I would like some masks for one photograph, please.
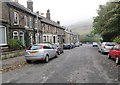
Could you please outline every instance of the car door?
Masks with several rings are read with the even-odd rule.
[[[116,58],[116,56],[119,56],[120,50],[119,45],[116,45],[115,51],[114,54],[115,52],[114,58]]]
[[[116,44],[116,46],[114,46],[113,50],[111,52],[111,57],[115,59],[115,58],[118,53],[119,48]]]
[[[50,59],[52,56],[51,49],[49,45],[45,45],[44,48],[46,50],[44,50],[46,54],[50,55],[49,56]]]
[[[56,53],[56,49],[57,48],[53,47],[53,45],[50,45],[51,49],[52,57],[54,57]]]
[[[54,47],[53,49],[52,45],[49,44],[48,47],[49,47],[49,51],[52,59],[52,56],[53,58],[55,54],[54,51]]]

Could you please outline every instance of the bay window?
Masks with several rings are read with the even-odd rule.
[[[2,26],[0,26],[0,45],[7,45],[7,41],[6,34],[6,27]]]

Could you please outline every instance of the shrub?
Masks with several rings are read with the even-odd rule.
[[[17,50],[22,49],[25,47],[20,40],[12,39],[11,38],[8,42],[8,47],[13,50]]]
[[[30,38],[29,33],[28,31],[25,31],[25,46],[29,48],[31,46],[31,42]]]
[[[120,44],[120,36],[119,36],[115,38],[114,41],[115,42]]]
[[[19,49],[21,49],[25,48],[25,47],[21,41],[19,40],[15,41],[17,42],[17,45]]]

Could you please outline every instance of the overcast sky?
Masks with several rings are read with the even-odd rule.
[[[61,23],[61,25],[66,26],[67,26],[80,21],[83,21],[91,19],[95,16],[97,15],[97,11],[96,10],[98,9],[99,5],[104,4],[109,0],[32,0],[33,2],[33,10],[34,12],[39,11],[40,13],[44,13],[44,16],[46,16],[46,10],[49,9],[50,9],[51,17],[52,20],[56,21],[60,21]],[[26,8],[27,4],[27,0],[19,0],[19,3],[25,6]]]

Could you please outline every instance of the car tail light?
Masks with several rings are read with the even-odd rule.
[[[44,45],[42,45],[41,49],[45,48],[44,47]]]

